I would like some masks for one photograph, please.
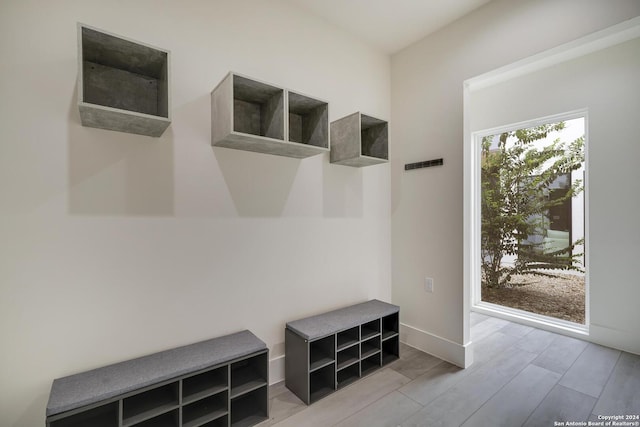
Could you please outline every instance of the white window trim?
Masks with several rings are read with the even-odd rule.
[[[590,314],[589,305],[589,235],[588,204],[589,197],[588,138],[588,110],[585,108],[526,121],[475,132],[471,135],[472,146],[470,155],[474,174],[472,188],[473,195],[472,216],[474,233],[471,237],[470,260],[471,287],[470,291],[471,301],[471,310],[542,328],[579,336],[588,335]],[[481,252],[480,248],[481,214],[481,179],[480,174],[482,137],[548,124],[571,120],[584,117],[585,140],[584,144],[585,164],[584,201],[585,199],[584,220],[585,253],[584,257],[585,267],[585,324],[580,324],[487,302],[481,301]]]

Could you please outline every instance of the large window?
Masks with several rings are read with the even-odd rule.
[[[475,133],[475,139],[479,151],[480,184],[478,191],[480,222],[479,281],[476,285],[477,304],[488,304],[497,310],[505,309],[522,311],[532,316],[543,316],[566,322],[585,325],[585,229],[584,225],[585,161],[585,117],[576,114],[551,121],[540,120],[527,124]]]

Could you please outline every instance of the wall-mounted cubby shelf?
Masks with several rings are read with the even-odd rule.
[[[287,323],[285,331],[285,385],[304,402],[310,404],[399,358],[399,307],[376,300],[363,303]]]
[[[211,93],[211,106],[212,145],[236,149],[297,158],[303,158],[329,151],[328,103],[314,98],[291,91],[235,73],[230,72]]]
[[[289,126],[288,139],[291,142],[319,148],[326,152],[329,148],[329,133],[328,110],[328,102],[323,101],[306,96],[292,91],[288,91],[288,124]]]
[[[217,338],[54,380],[47,407],[46,427],[248,427],[268,419],[268,351],[265,344],[247,330],[238,333]]]
[[[170,52],[78,23],[78,103],[82,125],[92,127],[157,137],[161,136],[171,122],[170,113],[170,91],[169,84]]]
[[[388,162],[388,122],[357,112],[331,123],[330,133],[331,137],[331,147],[330,162],[342,165],[357,167],[361,167]]]

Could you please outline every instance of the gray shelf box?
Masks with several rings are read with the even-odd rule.
[[[388,122],[357,112],[331,123],[331,150],[330,159],[331,163],[356,167],[363,167],[388,162]]]
[[[168,51],[122,37],[82,24],[78,24],[78,104],[82,125],[85,126],[157,137],[162,135],[171,122],[170,113],[170,90],[169,86],[170,52]]]
[[[307,145],[311,155],[329,151],[329,132],[328,109],[328,102],[297,93],[297,92],[288,91],[288,122],[289,126],[288,139],[290,143],[303,144],[298,146],[301,150]]]
[[[328,130],[328,103],[236,73],[230,72],[214,89],[211,94],[211,144],[215,146],[296,158],[304,158],[329,151]]]

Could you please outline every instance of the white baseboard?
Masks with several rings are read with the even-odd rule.
[[[466,345],[462,345],[411,326],[400,323],[400,340],[405,344],[442,359],[462,368],[467,368],[473,363],[473,354],[470,342]]]
[[[605,346],[638,355],[640,355],[640,337],[637,333],[611,328],[605,325],[596,324],[592,323],[590,327],[590,332],[589,341]]]
[[[275,358],[269,360],[269,384],[271,385],[285,380],[285,355],[282,355]]]

